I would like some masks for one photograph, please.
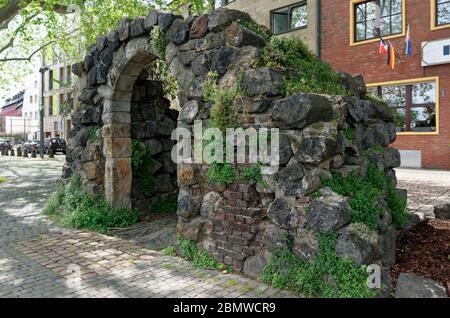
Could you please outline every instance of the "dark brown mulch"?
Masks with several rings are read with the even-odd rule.
[[[396,264],[392,267],[391,272],[394,285],[395,287],[399,273],[409,273],[435,280],[439,282],[450,291],[450,220],[438,220],[436,219],[421,223],[410,230],[405,232],[397,239],[396,256]]]

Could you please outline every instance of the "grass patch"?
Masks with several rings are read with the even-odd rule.
[[[173,246],[169,246],[167,247],[163,249],[162,248],[162,253],[167,256],[176,256],[176,248]]]
[[[237,110],[234,104],[235,99],[245,95],[242,82],[242,73],[239,74],[238,83],[231,88],[220,88],[218,84],[219,75],[215,72],[209,72],[207,78],[203,84],[203,96],[206,102],[211,102],[213,106],[211,108],[210,114],[213,126],[219,128],[222,132],[226,132],[226,128],[233,128],[236,124],[236,119],[238,115]]]
[[[3,176],[0,176],[0,184],[3,183],[5,183],[9,181],[9,179]]]
[[[248,167],[242,168],[240,172],[240,177],[242,181],[250,183],[257,183],[262,185],[266,185],[266,183],[263,179],[261,172],[261,166],[259,163]]]
[[[112,228],[117,228],[126,227],[137,222],[139,218],[139,214],[136,210],[120,209],[113,209],[106,201],[103,197],[90,195],[81,187],[81,180],[79,175],[74,175],[69,181],[67,185],[60,185],[52,196],[47,202],[44,208],[44,213],[50,216],[63,225],[68,227],[80,229],[81,228],[106,233]]]
[[[348,259],[341,259],[337,257],[334,249],[336,244],[336,233],[330,232],[331,233],[322,234],[319,240],[320,250],[313,262],[304,261],[298,258],[292,251],[292,240],[288,240],[287,249],[275,248],[272,254],[268,264],[265,268],[261,277],[262,282],[270,284],[274,287],[292,290],[298,293],[306,294],[315,297],[344,298],[366,298],[376,296],[376,293],[367,288],[367,279],[366,266],[355,267],[353,261]]]
[[[340,173],[333,173],[331,178],[324,181],[324,185],[329,187],[335,192],[348,198],[348,202],[352,210],[351,221],[354,223],[363,223],[373,230],[378,230],[378,217],[384,208],[380,204],[380,199],[383,198],[386,187],[387,191],[386,201],[391,211],[394,225],[399,229],[408,222],[409,218],[406,207],[406,200],[400,196],[392,183],[391,179],[383,171],[379,171],[372,162],[368,170],[368,175],[365,179],[360,176],[350,175],[344,178]]]
[[[315,56],[301,39],[290,37],[272,38],[264,50],[262,60],[262,64],[277,69],[284,68],[288,68],[296,71],[296,75],[290,75],[285,77],[284,91],[286,96],[301,92],[307,92],[336,95],[347,95],[348,93],[342,84],[339,75],[332,68],[329,64],[322,61]]]
[[[166,197],[154,203],[150,208],[151,212],[162,213],[176,213],[177,209],[177,204],[178,198],[177,200],[177,195],[173,194]]]
[[[206,177],[209,182],[213,182],[222,185],[229,185],[233,183],[235,181],[236,177],[236,172],[234,166],[228,163],[212,163],[208,169],[207,174],[206,172]]]
[[[180,246],[181,256],[187,260],[192,262],[193,267],[199,269],[208,269],[225,270],[230,271],[230,268],[227,268],[226,265],[218,262],[206,251],[197,249],[196,242],[191,240],[188,240],[180,236],[177,236],[177,241]]]

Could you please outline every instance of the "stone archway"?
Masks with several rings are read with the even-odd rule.
[[[392,254],[395,250],[395,231],[389,209],[384,207],[376,230],[369,229],[365,224],[356,226],[351,223],[351,210],[346,198],[326,188],[321,191],[323,176],[330,176],[333,170],[346,175],[366,176],[370,162],[375,162],[378,170],[395,180],[394,167],[399,166],[399,152],[387,146],[395,140],[395,125],[389,110],[367,97],[365,85],[361,78],[341,73],[342,83],[352,96],[335,96],[300,92],[288,97],[283,90],[284,79],[292,70],[285,68],[276,69],[258,64],[266,42],[262,36],[246,27],[238,21],[251,20],[247,14],[219,8],[208,15],[187,18],[154,11],[143,18],[122,21],[119,29],[98,38],[82,63],[74,65],[73,70],[80,77],[73,121],[75,128],[70,140],[64,177],[74,172],[81,174],[84,186],[91,192],[104,194],[114,208],[130,208],[132,204],[131,129],[132,122],[131,105],[136,82],[146,64],[158,58],[169,64],[171,73],[177,80],[179,88],[178,98],[182,108],[176,125],[191,129],[195,119],[211,120],[211,104],[203,97],[203,84],[211,70],[218,76],[218,88],[226,90],[240,83],[245,87],[245,96],[233,101],[237,112],[236,127],[280,128],[280,166],[276,175],[264,176],[263,186],[254,180],[243,181],[241,167],[234,165],[235,178],[225,185],[209,180],[207,174],[209,167],[199,164],[177,165],[178,207],[178,233],[187,239],[197,241],[199,247],[207,251],[218,261],[254,276],[260,275],[273,248],[283,246],[285,237],[291,237],[295,254],[305,260],[312,260],[319,251],[319,236],[325,232],[334,231],[338,233],[336,251],[339,257],[352,258],[359,264],[392,264]],[[151,36],[158,27],[164,36],[156,41]],[[96,138],[89,139],[91,130],[97,130]],[[387,206],[384,198],[380,198],[381,206]]]

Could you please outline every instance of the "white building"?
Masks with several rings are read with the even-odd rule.
[[[5,132],[13,134],[20,134],[25,140],[35,140],[39,139],[39,133],[40,129],[39,124],[39,108],[40,100],[39,102],[40,92],[40,73],[27,75],[26,84],[22,107],[22,116],[5,116]]]
[[[40,94],[40,73],[35,73],[28,76],[27,75],[25,93],[22,112],[28,140],[35,140],[39,139],[39,133],[40,129],[39,124],[39,116]]]

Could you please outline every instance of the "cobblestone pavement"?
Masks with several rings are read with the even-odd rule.
[[[8,178],[8,182],[0,184],[0,297],[241,297],[291,297],[288,292],[274,289],[262,284],[235,274],[224,274],[218,271],[200,270],[194,269],[188,262],[176,257],[169,257],[157,252],[140,247],[129,241],[84,231],[63,229],[49,221],[41,212],[44,202],[56,187],[56,181],[60,175],[63,157],[51,160],[0,157],[0,175]]]
[[[417,214],[422,218],[434,218],[434,205],[444,203],[450,203],[450,171],[415,169],[400,169],[396,169],[396,173],[398,181],[398,188],[408,189],[408,206],[411,212]]]

